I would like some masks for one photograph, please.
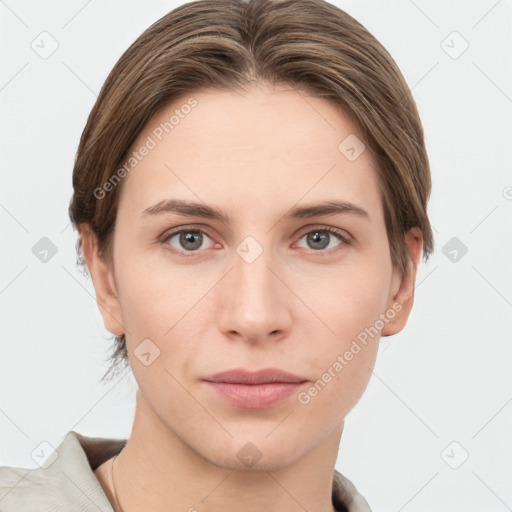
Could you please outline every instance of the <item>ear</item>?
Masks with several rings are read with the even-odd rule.
[[[409,255],[409,259],[407,271],[403,279],[395,273],[391,295],[388,303],[387,310],[394,310],[397,314],[385,324],[381,332],[381,336],[389,336],[400,332],[406,324],[413,305],[417,270],[421,257],[423,246],[423,236],[420,228],[414,227],[409,230],[404,236],[408,249]]]
[[[121,312],[120,303],[115,284],[113,269],[99,254],[97,238],[88,225],[80,225],[79,230],[82,240],[82,252],[94,285],[97,304],[104,321],[105,328],[114,335],[121,335],[125,333]]]

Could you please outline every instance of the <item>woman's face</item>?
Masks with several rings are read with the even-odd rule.
[[[115,229],[113,279],[115,295],[103,298],[109,313],[102,310],[107,328],[115,334],[126,333],[130,361],[140,396],[159,423],[208,460],[224,467],[240,467],[247,451],[268,468],[293,463],[342,427],[344,418],[360,398],[369,380],[377,353],[380,334],[391,334],[402,328],[409,309],[399,304],[401,280],[392,267],[375,162],[357,129],[339,109],[328,101],[289,89],[259,88],[244,94],[214,90],[188,96],[161,110],[139,135],[130,152],[138,151],[123,182]],[[300,377],[298,384],[248,386],[210,383],[214,374],[234,369],[253,371],[276,368]],[[177,208],[154,208],[172,200]],[[322,212],[328,203],[340,206]]]

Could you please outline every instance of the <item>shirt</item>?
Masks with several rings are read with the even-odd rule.
[[[75,431],[69,431],[59,446],[38,468],[28,469],[6,466],[0,466],[0,512],[68,512],[72,511],[91,512],[115,512],[93,471],[101,464],[121,451],[128,440],[86,436]],[[351,481],[334,469],[332,503],[338,512],[371,512],[370,507]],[[33,453],[33,457],[42,456],[45,450],[44,445]]]

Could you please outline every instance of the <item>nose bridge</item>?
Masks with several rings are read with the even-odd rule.
[[[236,247],[233,256],[233,269],[229,274],[225,290],[223,294],[225,302],[223,309],[223,329],[231,332],[235,331],[247,339],[255,340],[263,338],[273,332],[284,328],[287,316],[282,289],[283,285],[274,274],[274,268],[277,264],[271,249],[267,248],[252,236],[248,236]]]
[[[248,236],[239,245],[236,249],[236,254],[234,257],[234,270],[232,278],[234,285],[234,290],[238,297],[237,303],[248,309],[246,315],[252,311],[255,316],[264,313],[265,308],[269,310],[270,303],[275,296],[275,293],[271,293],[275,287],[275,278],[268,268],[272,266],[272,253],[271,249],[262,245],[253,236]]]

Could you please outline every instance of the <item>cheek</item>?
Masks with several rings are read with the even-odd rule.
[[[158,255],[159,251],[137,251],[135,243],[131,249],[124,252],[130,256],[118,260],[116,273],[122,286],[120,293],[120,303],[126,328],[131,333],[133,338],[156,336],[161,337],[174,325],[183,314],[184,304],[188,295],[192,296],[190,284],[180,279],[181,274],[178,268],[162,265],[163,258]]]
[[[142,387],[149,386],[157,390],[162,382],[172,380],[170,372],[179,379],[189,371],[191,365],[198,353],[200,341],[205,339],[204,330],[209,323],[201,298],[215,282],[208,279],[202,284],[191,279],[191,271],[184,272],[174,266],[169,272],[169,267],[148,257],[132,258],[123,261],[117,274],[122,286],[120,300],[129,356],[133,362],[132,369],[137,380],[141,379]],[[146,367],[143,363],[149,359],[153,361]]]
[[[320,289],[312,297],[317,316],[323,320],[323,324],[317,321],[311,325],[312,333],[322,331],[321,337],[310,357],[313,372],[319,380],[316,391],[312,389],[312,394],[322,394],[323,398],[317,402],[336,403],[342,408],[354,405],[364,390],[370,378],[377,354],[382,326],[381,315],[386,311],[390,282],[390,277],[382,267],[375,266],[374,271],[358,272],[354,269],[343,277],[333,280],[333,285],[328,293]]]
[[[314,289],[310,288],[307,295],[311,309],[325,325],[325,337],[331,350],[340,350],[366,328],[374,325],[380,314],[384,312],[387,305],[391,282],[391,273],[383,263],[358,268],[354,267],[344,269],[329,279],[322,280],[323,285]]]

